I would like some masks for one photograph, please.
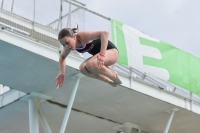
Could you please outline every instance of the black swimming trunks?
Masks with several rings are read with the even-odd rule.
[[[82,53],[87,52],[93,55],[95,55],[100,52],[101,46],[101,39],[98,39],[94,40],[91,42],[85,45],[87,46],[83,49],[75,49],[80,53]],[[117,49],[115,45],[110,41],[108,40],[107,50],[110,49],[114,48]]]

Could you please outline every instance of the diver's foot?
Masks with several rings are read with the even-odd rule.
[[[117,72],[115,71],[113,71],[114,75],[113,83],[114,82],[116,84],[122,84],[122,82],[119,77]]]
[[[107,77],[106,80],[107,83],[114,87],[118,86],[118,84],[117,84]]]
[[[109,83],[111,86],[116,87],[119,85],[117,84],[113,82],[114,83]]]

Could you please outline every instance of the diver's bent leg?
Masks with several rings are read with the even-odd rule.
[[[111,50],[106,50],[105,56],[104,65],[100,68],[97,67],[97,56],[98,54],[94,56],[86,61],[86,67],[89,71],[94,73],[103,75],[107,77],[117,84],[122,84],[121,80],[120,80],[118,75],[117,72],[113,72],[108,69],[107,66],[109,66],[115,63],[116,63],[116,62],[118,58],[118,51],[115,49],[109,49]]]
[[[87,69],[85,66],[86,64],[86,62],[83,62],[80,66],[79,68],[82,74],[86,75],[86,76],[100,80],[110,84],[111,85],[115,87],[118,85],[112,81],[112,80],[105,76],[100,74],[98,74],[91,72],[88,70]]]

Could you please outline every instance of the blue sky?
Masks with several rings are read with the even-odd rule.
[[[131,26],[153,37],[170,43],[181,49],[199,57],[200,57],[200,17],[199,13],[200,11],[199,4],[200,6],[200,1],[196,0],[79,0],[80,2],[85,3],[87,8],[99,13],[105,16],[119,20],[130,26]]]

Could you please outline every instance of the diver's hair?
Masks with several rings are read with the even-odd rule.
[[[71,28],[73,29],[69,28],[65,28],[60,31],[58,35],[58,40],[59,40],[65,37],[65,36],[72,37],[75,32],[76,34],[79,30],[78,27],[78,23],[77,25],[77,28]]]

